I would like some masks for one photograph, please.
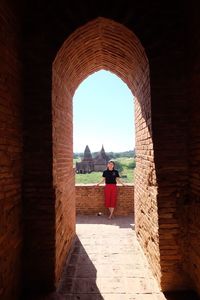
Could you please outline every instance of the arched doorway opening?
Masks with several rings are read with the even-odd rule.
[[[133,95],[125,83],[118,77],[109,71],[101,70],[90,75],[80,84],[75,93],[73,99],[73,143],[75,179],[76,209],[77,214],[92,215],[101,215],[102,219],[106,218],[108,211],[105,207],[104,202],[104,185],[97,189],[94,185],[102,179],[102,173],[105,169],[106,165],[109,160],[114,160],[118,171],[126,187],[118,187],[118,197],[117,206],[115,210],[115,215],[122,216],[129,215],[134,216],[134,189],[133,185],[135,160],[134,156],[135,150],[134,106]]]
[[[152,137],[151,116],[151,107],[149,73],[149,66],[145,51],[137,37],[128,29],[124,26],[111,20],[100,17],[76,30],[64,43],[58,53],[53,64],[53,85],[52,98],[53,120],[53,177],[56,194],[56,224],[59,224],[59,228],[56,228],[56,278],[59,278],[66,253],[68,253],[75,231],[75,204],[74,177],[72,160],[73,156],[73,141],[72,134],[73,126],[72,99],[76,89],[81,82],[88,76],[96,71],[104,69],[110,71],[118,76],[125,82],[132,92],[135,98],[136,149],[135,200],[135,215],[136,231],[141,244],[148,258],[154,273],[160,282],[159,242],[158,237],[157,193]],[[153,253],[150,249],[154,249]]]

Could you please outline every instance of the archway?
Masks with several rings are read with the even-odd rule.
[[[118,186],[118,197],[117,206],[115,210],[115,215],[120,216],[134,216],[134,188],[133,184],[134,176],[134,166],[135,162],[134,158],[135,140],[134,104],[133,95],[125,83],[116,75],[108,71],[100,70],[87,77],[78,87],[75,92],[73,99],[73,143],[75,178],[76,214],[92,215],[100,214],[103,220],[107,216],[108,211],[105,207],[103,199],[104,191],[104,185],[98,188],[94,185],[102,179],[102,173],[105,169],[107,161],[111,159],[115,161],[116,166],[123,181],[129,184],[122,187]]]
[[[72,163],[73,151],[72,129],[73,124],[72,107],[72,99],[77,86],[88,76],[94,72],[102,69],[110,71],[122,79],[128,86],[135,97],[136,146],[136,154],[135,199],[135,213],[136,231],[141,244],[149,260],[151,266],[159,281],[160,281],[159,246],[158,236],[157,197],[157,192],[153,150],[151,122],[150,84],[149,79],[149,66],[145,51],[137,37],[130,30],[118,23],[101,17],[99,17],[76,30],[64,43],[58,53],[53,64],[53,85],[52,98],[53,120],[53,175],[56,194],[56,278],[59,278],[61,270],[66,254],[69,250],[75,231],[75,204],[74,181],[73,167]],[[149,250],[154,248],[154,252]]]

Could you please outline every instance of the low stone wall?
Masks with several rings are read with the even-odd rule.
[[[98,212],[102,212],[103,214],[107,214],[108,212],[104,205],[104,186],[95,187],[94,185],[76,185],[75,187],[76,201],[76,212],[79,214],[97,214]],[[134,186],[132,185],[127,185],[125,186],[118,186],[118,193],[117,206],[115,211],[115,215],[122,215],[120,216],[134,214]]]

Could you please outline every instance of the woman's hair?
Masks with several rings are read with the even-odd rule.
[[[108,163],[108,164],[111,163],[115,166],[115,162],[113,160],[109,160]]]

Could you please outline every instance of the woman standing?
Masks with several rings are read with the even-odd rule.
[[[109,209],[110,215],[109,214],[109,219],[112,219],[117,200],[117,187],[116,185],[119,181],[123,186],[125,184],[120,180],[118,171],[115,168],[115,164],[113,161],[109,161],[107,165],[107,169],[103,171],[102,177],[104,178],[95,186],[99,186],[101,183],[105,182],[104,194],[105,196],[105,206]]]

